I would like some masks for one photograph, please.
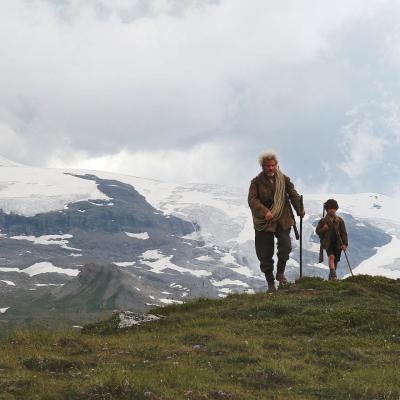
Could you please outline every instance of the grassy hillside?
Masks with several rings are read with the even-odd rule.
[[[400,281],[362,276],[358,276],[344,281],[330,282],[308,277],[275,294],[234,295],[222,300],[200,300],[177,306],[170,306],[152,311],[166,318],[141,327],[117,332],[115,317],[100,323],[86,326],[82,333],[71,331],[17,331],[0,342],[0,399],[262,399],[400,399]]]

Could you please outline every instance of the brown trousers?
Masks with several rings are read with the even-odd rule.
[[[273,259],[275,248],[274,237],[277,237],[277,255],[278,259],[277,266],[277,273],[284,273],[287,261],[288,261],[290,253],[292,249],[290,235],[291,228],[283,230],[279,224],[275,233],[263,231],[255,231],[255,243],[256,253],[260,263],[260,270],[265,273],[266,278],[269,283],[273,283],[275,278],[273,273],[274,269],[274,259]]]

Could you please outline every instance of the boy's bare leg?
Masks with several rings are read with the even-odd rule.
[[[333,255],[329,255],[329,267],[330,271],[328,280],[336,280],[337,278],[336,274],[335,261],[335,256]]]

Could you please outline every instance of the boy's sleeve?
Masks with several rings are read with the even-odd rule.
[[[344,245],[348,246],[348,237],[344,221],[342,220],[341,219],[340,229],[340,233],[342,241]]]
[[[265,218],[266,213],[270,210],[262,203],[258,197],[257,182],[253,179],[251,182],[248,195],[248,201],[249,207],[250,207],[253,214],[255,215],[259,218]]]

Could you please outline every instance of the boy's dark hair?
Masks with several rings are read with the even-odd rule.
[[[324,204],[324,209],[326,210],[333,209],[338,210],[339,208],[337,201],[334,199],[328,199]]]

